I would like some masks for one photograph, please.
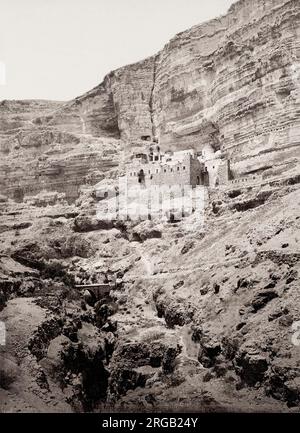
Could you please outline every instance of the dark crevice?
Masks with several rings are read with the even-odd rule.
[[[150,95],[149,105],[149,109],[150,117],[152,128],[152,137],[153,139],[156,138],[156,130],[154,120],[154,101],[153,103],[154,96],[154,92],[156,80],[157,66],[157,64],[158,56],[155,56],[153,66],[153,83]]]

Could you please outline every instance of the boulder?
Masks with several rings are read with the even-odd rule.
[[[109,220],[98,219],[98,218],[94,216],[85,215],[81,215],[77,217],[76,217],[74,221],[73,230],[76,232],[84,232],[82,233],[100,230],[109,230],[113,228],[114,226],[113,222]]]
[[[284,383],[284,387],[286,396],[286,400],[288,401],[289,405],[296,405],[300,403],[300,378],[296,377],[295,379],[289,380]]]
[[[199,350],[198,357],[199,362],[206,368],[210,368],[214,366],[216,362],[216,359],[221,352],[222,348],[220,342],[214,338],[209,339],[205,338],[201,338],[200,341],[201,345]]]
[[[106,355],[105,343],[105,339],[98,330],[95,326],[89,323],[83,323],[82,328],[78,330],[77,334],[79,343],[85,359],[90,361],[99,360],[99,361],[105,359]]]
[[[162,238],[162,234],[161,230],[154,225],[151,221],[145,221],[132,229],[129,233],[128,237],[130,241],[144,242],[148,239],[158,239]]]
[[[278,297],[278,293],[275,290],[271,289],[267,289],[257,293],[253,300],[251,302],[251,306],[254,312],[256,312],[265,307],[269,302]]]
[[[234,362],[236,369],[237,374],[240,376],[243,382],[250,386],[254,386],[258,383],[263,382],[264,378],[269,366],[269,360],[267,354],[261,352],[253,348],[249,347],[239,351],[236,355]]]
[[[9,389],[10,385],[14,382],[15,382],[18,377],[20,373],[20,370],[15,360],[9,358],[8,356],[4,355],[0,355],[0,386],[4,389]]]
[[[69,352],[72,346],[71,340],[67,337],[63,335],[59,335],[59,336],[53,339],[50,343],[47,352],[46,359],[46,363],[48,367],[47,369],[50,374],[55,377],[64,369],[65,364],[65,360],[68,356],[68,352]],[[45,367],[45,362],[43,362],[43,363]]]

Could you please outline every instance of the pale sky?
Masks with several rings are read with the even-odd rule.
[[[143,59],[158,52],[176,34],[192,26],[224,14],[235,0],[0,0],[0,99],[39,99],[68,100],[80,95],[99,84],[107,73],[117,68]]]

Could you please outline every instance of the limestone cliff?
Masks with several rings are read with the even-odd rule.
[[[103,139],[85,131],[84,121],[81,117],[77,118],[78,114],[65,104],[47,101],[3,101],[0,105],[0,154],[1,158],[0,167],[0,187],[1,193],[20,201],[26,196],[35,195],[42,191],[57,191],[65,194],[66,198],[72,201],[78,197],[80,186],[87,184],[93,184],[101,180],[119,166],[119,153],[122,148],[122,143],[112,137]],[[57,119],[57,123],[53,125],[53,118]],[[77,105],[75,100],[72,106]],[[98,124],[95,120],[95,129]]]
[[[90,141],[94,139],[97,147],[98,138],[121,139],[130,148],[135,140],[147,137],[158,139],[165,149],[180,149],[192,147],[198,150],[208,143],[227,152],[233,176],[269,170],[270,174],[281,173],[298,165],[300,136],[300,98],[299,94],[300,74],[299,60],[300,54],[300,6],[298,0],[240,0],[232,6],[226,15],[194,27],[177,35],[156,55],[138,63],[121,68],[108,74],[101,84],[86,94],[64,104],[50,104],[46,107],[32,110],[30,119],[19,123],[18,110],[8,115],[1,104],[0,142],[5,165],[17,160],[14,151],[16,139],[19,135],[40,133],[71,134],[74,138],[67,141],[73,150],[88,137]],[[2,189],[14,188],[17,184],[1,178]],[[83,176],[79,173],[76,178],[79,184],[89,172],[88,167]],[[11,124],[8,134],[6,125],[13,120],[16,124]],[[50,188],[54,187],[53,183],[45,181]],[[6,179],[10,179],[9,169],[6,173]],[[6,160],[8,153],[11,159]]]
[[[262,1],[243,0],[233,5],[226,16],[195,27],[176,36],[158,56],[154,94],[154,118],[155,130],[161,141],[165,146],[188,147],[200,147],[209,142],[217,148],[221,147],[228,153],[233,171],[238,174],[264,168],[278,162],[285,163],[299,154],[299,119],[297,115],[299,108],[299,80],[297,74],[297,62],[299,62],[300,34],[300,13],[299,2],[278,0]]]

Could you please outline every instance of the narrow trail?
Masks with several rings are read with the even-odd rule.
[[[141,257],[141,259],[144,264],[147,275],[146,274],[142,276],[143,279],[152,280],[166,279],[170,275],[175,275],[190,274],[196,271],[201,271],[206,270],[206,268],[222,266],[223,264],[219,262],[205,264],[205,266],[198,266],[190,268],[182,268],[174,270],[164,271],[166,272],[155,273],[155,266],[153,262],[148,256],[138,250]],[[226,265],[234,265],[240,263],[240,259],[234,259],[226,261]]]
[[[199,345],[192,340],[192,332],[189,326],[186,325],[182,327],[176,327],[176,333],[178,336],[178,342],[182,348],[181,358],[187,360],[198,363],[198,359]],[[146,274],[143,278],[149,280],[157,279],[160,277],[166,277],[167,273],[163,276],[159,275],[154,275],[155,264],[148,254],[142,251],[140,246],[141,245],[137,244],[133,246],[141,257],[141,260],[143,264]],[[163,318],[159,319],[157,315],[156,307],[154,301],[145,312],[147,316],[152,319],[154,318],[165,328],[166,324]]]
[[[137,243],[131,246],[133,246],[135,251],[141,256],[141,260],[143,264],[146,274],[146,275],[142,277],[151,278],[152,278],[156,275],[154,275],[155,270],[155,266],[154,262],[147,253],[143,252],[139,244]]]

